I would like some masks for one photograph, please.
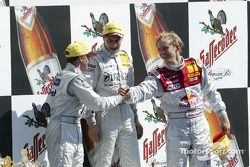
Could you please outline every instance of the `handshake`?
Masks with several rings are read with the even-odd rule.
[[[118,89],[118,94],[122,96],[123,100],[124,101],[128,101],[129,97],[130,99],[131,94],[130,87],[122,87]]]

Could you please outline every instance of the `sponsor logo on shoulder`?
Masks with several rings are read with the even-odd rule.
[[[57,78],[53,83],[53,85],[58,86],[60,85],[61,79],[59,79]]]

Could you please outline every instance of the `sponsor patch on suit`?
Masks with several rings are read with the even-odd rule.
[[[132,66],[131,63],[131,62],[127,54],[125,53],[121,53],[120,55],[120,59],[123,67],[127,67],[128,68]]]
[[[54,80],[53,85],[58,86],[60,85],[61,79],[56,78],[58,79]]]

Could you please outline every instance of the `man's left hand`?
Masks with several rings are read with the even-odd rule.
[[[139,140],[143,135],[143,128],[138,119],[135,121],[135,125],[137,134],[137,139]]]
[[[221,115],[219,116],[221,124],[221,127],[223,131],[227,131],[230,132],[230,124],[227,114],[223,114],[225,115]]]

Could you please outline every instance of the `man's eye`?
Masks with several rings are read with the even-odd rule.
[[[117,43],[121,40],[117,39],[119,40],[108,40],[108,43]]]

